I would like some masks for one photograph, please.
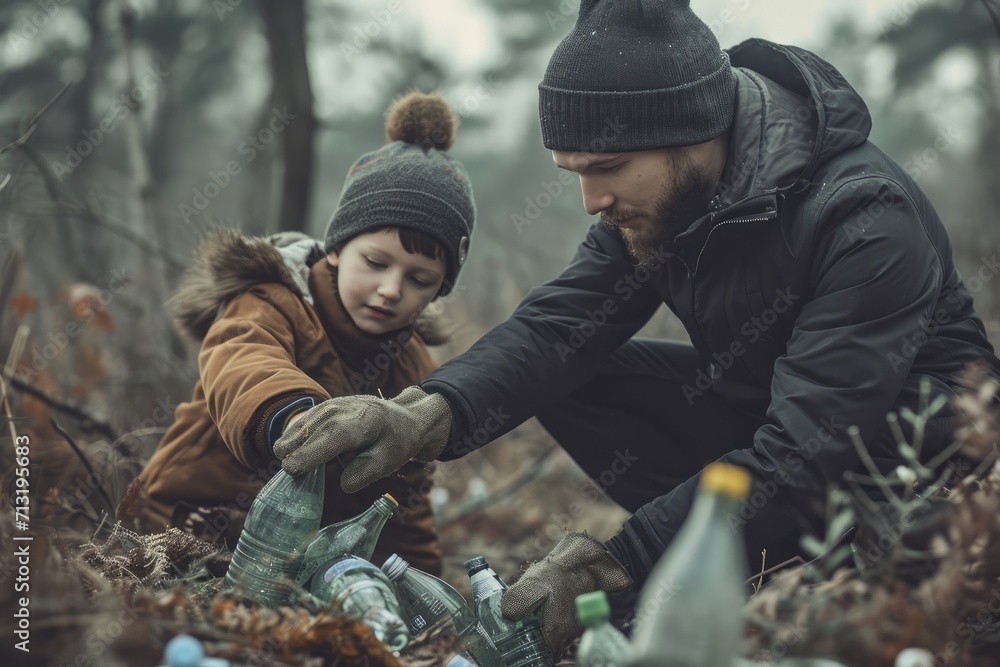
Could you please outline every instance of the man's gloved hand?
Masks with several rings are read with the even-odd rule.
[[[530,566],[523,576],[505,591],[501,600],[501,611],[509,620],[520,620],[541,606],[540,622],[548,653],[553,659],[557,659],[566,645],[583,630],[576,617],[575,600],[578,595],[596,590],[615,591],[622,590],[633,584],[630,576],[600,542],[585,533],[568,533],[543,560]]]
[[[452,418],[450,408],[446,400],[438,394],[427,394],[414,385],[406,389],[393,399],[387,400],[367,395],[360,395],[330,399],[311,408],[295,421],[275,443],[274,454],[282,460],[282,468],[291,475],[298,475],[313,469],[346,452],[359,452],[344,470],[340,484],[345,492],[353,493],[396,471],[410,460],[432,461],[445,449],[450,436]]]

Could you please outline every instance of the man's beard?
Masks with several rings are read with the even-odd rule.
[[[671,181],[663,184],[651,211],[613,207],[601,212],[601,219],[608,225],[620,231],[629,253],[639,265],[648,265],[661,256],[663,251],[671,249],[676,236],[688,229],[694,221],[707,213],[708,204],[714,192],[715,182],[692,160],[680,161],[674,157]],[[633,217],[640,217],[645,223],[632,229],[616,227],[613,222],[627,220]]]

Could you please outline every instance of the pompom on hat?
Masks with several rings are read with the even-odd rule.
[[[339,202],[325,232],[325,248],[327,252],[342,246],[354,236],[383,227],[404,227],[425,233],[439,242],[444,249],[447,267],[446,278],[438,295],[446,295],[451,291],[467,256],[476,213],[471,184],[462,164],[445,153],[453,145],[458,118],[440,95],[411,92],[393,102],[387,113],[386,135],[390,143],[375,151],[361,156],[349,170]]]

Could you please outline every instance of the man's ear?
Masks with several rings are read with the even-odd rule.
[[[330,266],[337,267],[339,266],[339,256],[337,252],[332,251],[326,255],[326,260]]]

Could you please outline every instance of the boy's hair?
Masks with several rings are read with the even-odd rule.
[[[405,227],[392,227],[388,226],[372,231],[386,233],[397,231],[400,243],[406,252],[413,254],[420,254],[431,259],[443,258],[447,261],[444,247],[433,237],[421,231]]]
[[[433,237],[423,232],[406,227],[390,226],[382,226],[364,233],[382,233],[387,234],[397,232],[400,243],[406,252],[413,254],[420,254],[432,259],[443,258],[447,261],[444,247]],[[346,242],[337,244],[330,248],[330,252],[340,253]]]

